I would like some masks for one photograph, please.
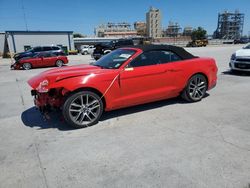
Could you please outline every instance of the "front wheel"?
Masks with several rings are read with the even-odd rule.
[[[63,115],[65,119],[72,127],[77,128],[82,128],[96,124],[99,120],[103,112],[103,103],[101,99],[98,95],[93,92],[89,91],[81,91],[76,93],[69,96],[66,100],[63,106]]]
[[[207,80],[204,76],[200,74],[196,74],[190,78],[186,87],[182,93],[182,95],[181,95],[183,99],[189,102],[195,102],[199,101],[205,96],[207,89],[208,85]]]
[[[55,64],[56,64],[57,67],[62,67],[63,65],[63,61],[61,60],[57,60]]]
[[[32,67],[30,63],[24,63],[23,65],[23,69],[26,70],[32,69],[30,68]]]

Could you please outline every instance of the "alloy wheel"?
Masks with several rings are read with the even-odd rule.
[[[99,117],[101,112],[101,105],[99,100],[96,96],[89,94],[83,94],[79,95],[73,100],[69,106],[69,114],[71,121],[72,121],[76,124],[80,125],[87,126],[92,123],[96,121]]]
[[[58,67],[62,67],[63,65],[63,61],[61,60],[57,60],[56,63],[57,68]]]
[[[31,64],[29,63],[24,63],[23,65],[23,69],[27,70],[31,69]]]
[[[207,88],[207,83],[206,78],[202,75],[196,75],[192,77],[189,83],[188,90],[189,97],[194,101],[198,101],[202,99],[204,96],[206,92]]]

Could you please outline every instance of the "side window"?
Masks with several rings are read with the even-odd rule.
[[[39,58],[45,57],[43,56],[46,54],[42,53],[37,53],[37,55],[35,55]]]
[[[170,51],[164,51],[158,50],[156,51],[151,51],[145,52],[137,57],[137,58],[132,61],[129,66],[131,67],[135,67],[146,66],[160,64],[168,63],[169,62],[180,61],[181,59],[179,56],[174,53]]]
[[[158,64],[162,64],[170,62],[180,61],[181,59],[179,56],[174,53],[170,51],[159,51],[156,58],[158,63]]]
[[[42,51],[42,48],[40,47],[36,47],[32,50],[35,52],[39,52]]]
[[[49,51],[53,48],[50,47],[43,47],[43,51]]]
[[[44,53],[43,57],[45,58],[52,57],[52,53]]]
[[[153,51],[149,51],[151,52],[144,52],[144,53],[140,55],[131,62],[130,62],[129,66],[132,67],[137,67],[146,66],[155,65],[157,64],[155,60],[154,61],[154,56]]]
[[[53,46],[52,49],[55,50],[59,50],[59,47],[57,47]]]

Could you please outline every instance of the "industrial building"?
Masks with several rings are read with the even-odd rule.
[[[193,28],[189,26],[185,26],[187,27],[184,27],[183,32],[183,36],[191,36],[192,34]]]
[[[4,32],[0,32],[0,56],[2,56],[4,49],[5,37],[5,33]]]
[[[112,23],[108,22],[110,23],[98,25],[95,29],[95,36],[98,37],[109,37],[124,38],[137,36],[137,31],[132,29],[131,24],[130,24],[126,22],[116,23]]]
[[[226,11],[222,13],[219,13],[218,16],[218,23],[216,31],[214,33],[214,38],[221,39],[238,39],[242,36],[243,32],[244,18],[244,14],[240,13],[238,12],[240,11],[235,11],[234,13]]]
[[[180,30],[181,32],[181,28],[180,25],[176,22],[177,23],[169,22],[169,24],[165,32],[165,36],[168,37],[177,37],[181,35]]]
[[[162,18],[161,11],[158,9],[151,7],[150,8],[149,12],[146,13],[147,32],[147,36],[153,38],[157,38],[162,37]]]
[[[73,31],[6,31],[5,34],[4,46],[4,50],[3,53],[5,54],[9,52],[14,53],[22,52],[32,47],[39,46],[46,46],[51,45],[60,46],[64,48],[66,50],[74,50]]]
[[[146,23],[144,22],[135,22],[134,25],[135,30],[137,31],[137,35],[140,36],[144,36],[144,38],[147,34],[146,29]]]

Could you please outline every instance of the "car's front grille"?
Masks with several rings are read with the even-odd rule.
[[[242,63],[235,63],[235,67],[241,69],[250,69],[250,64]]]
[[[250,64],[250,58],[237,58],[236,61],[241,62],[249,62]]]

